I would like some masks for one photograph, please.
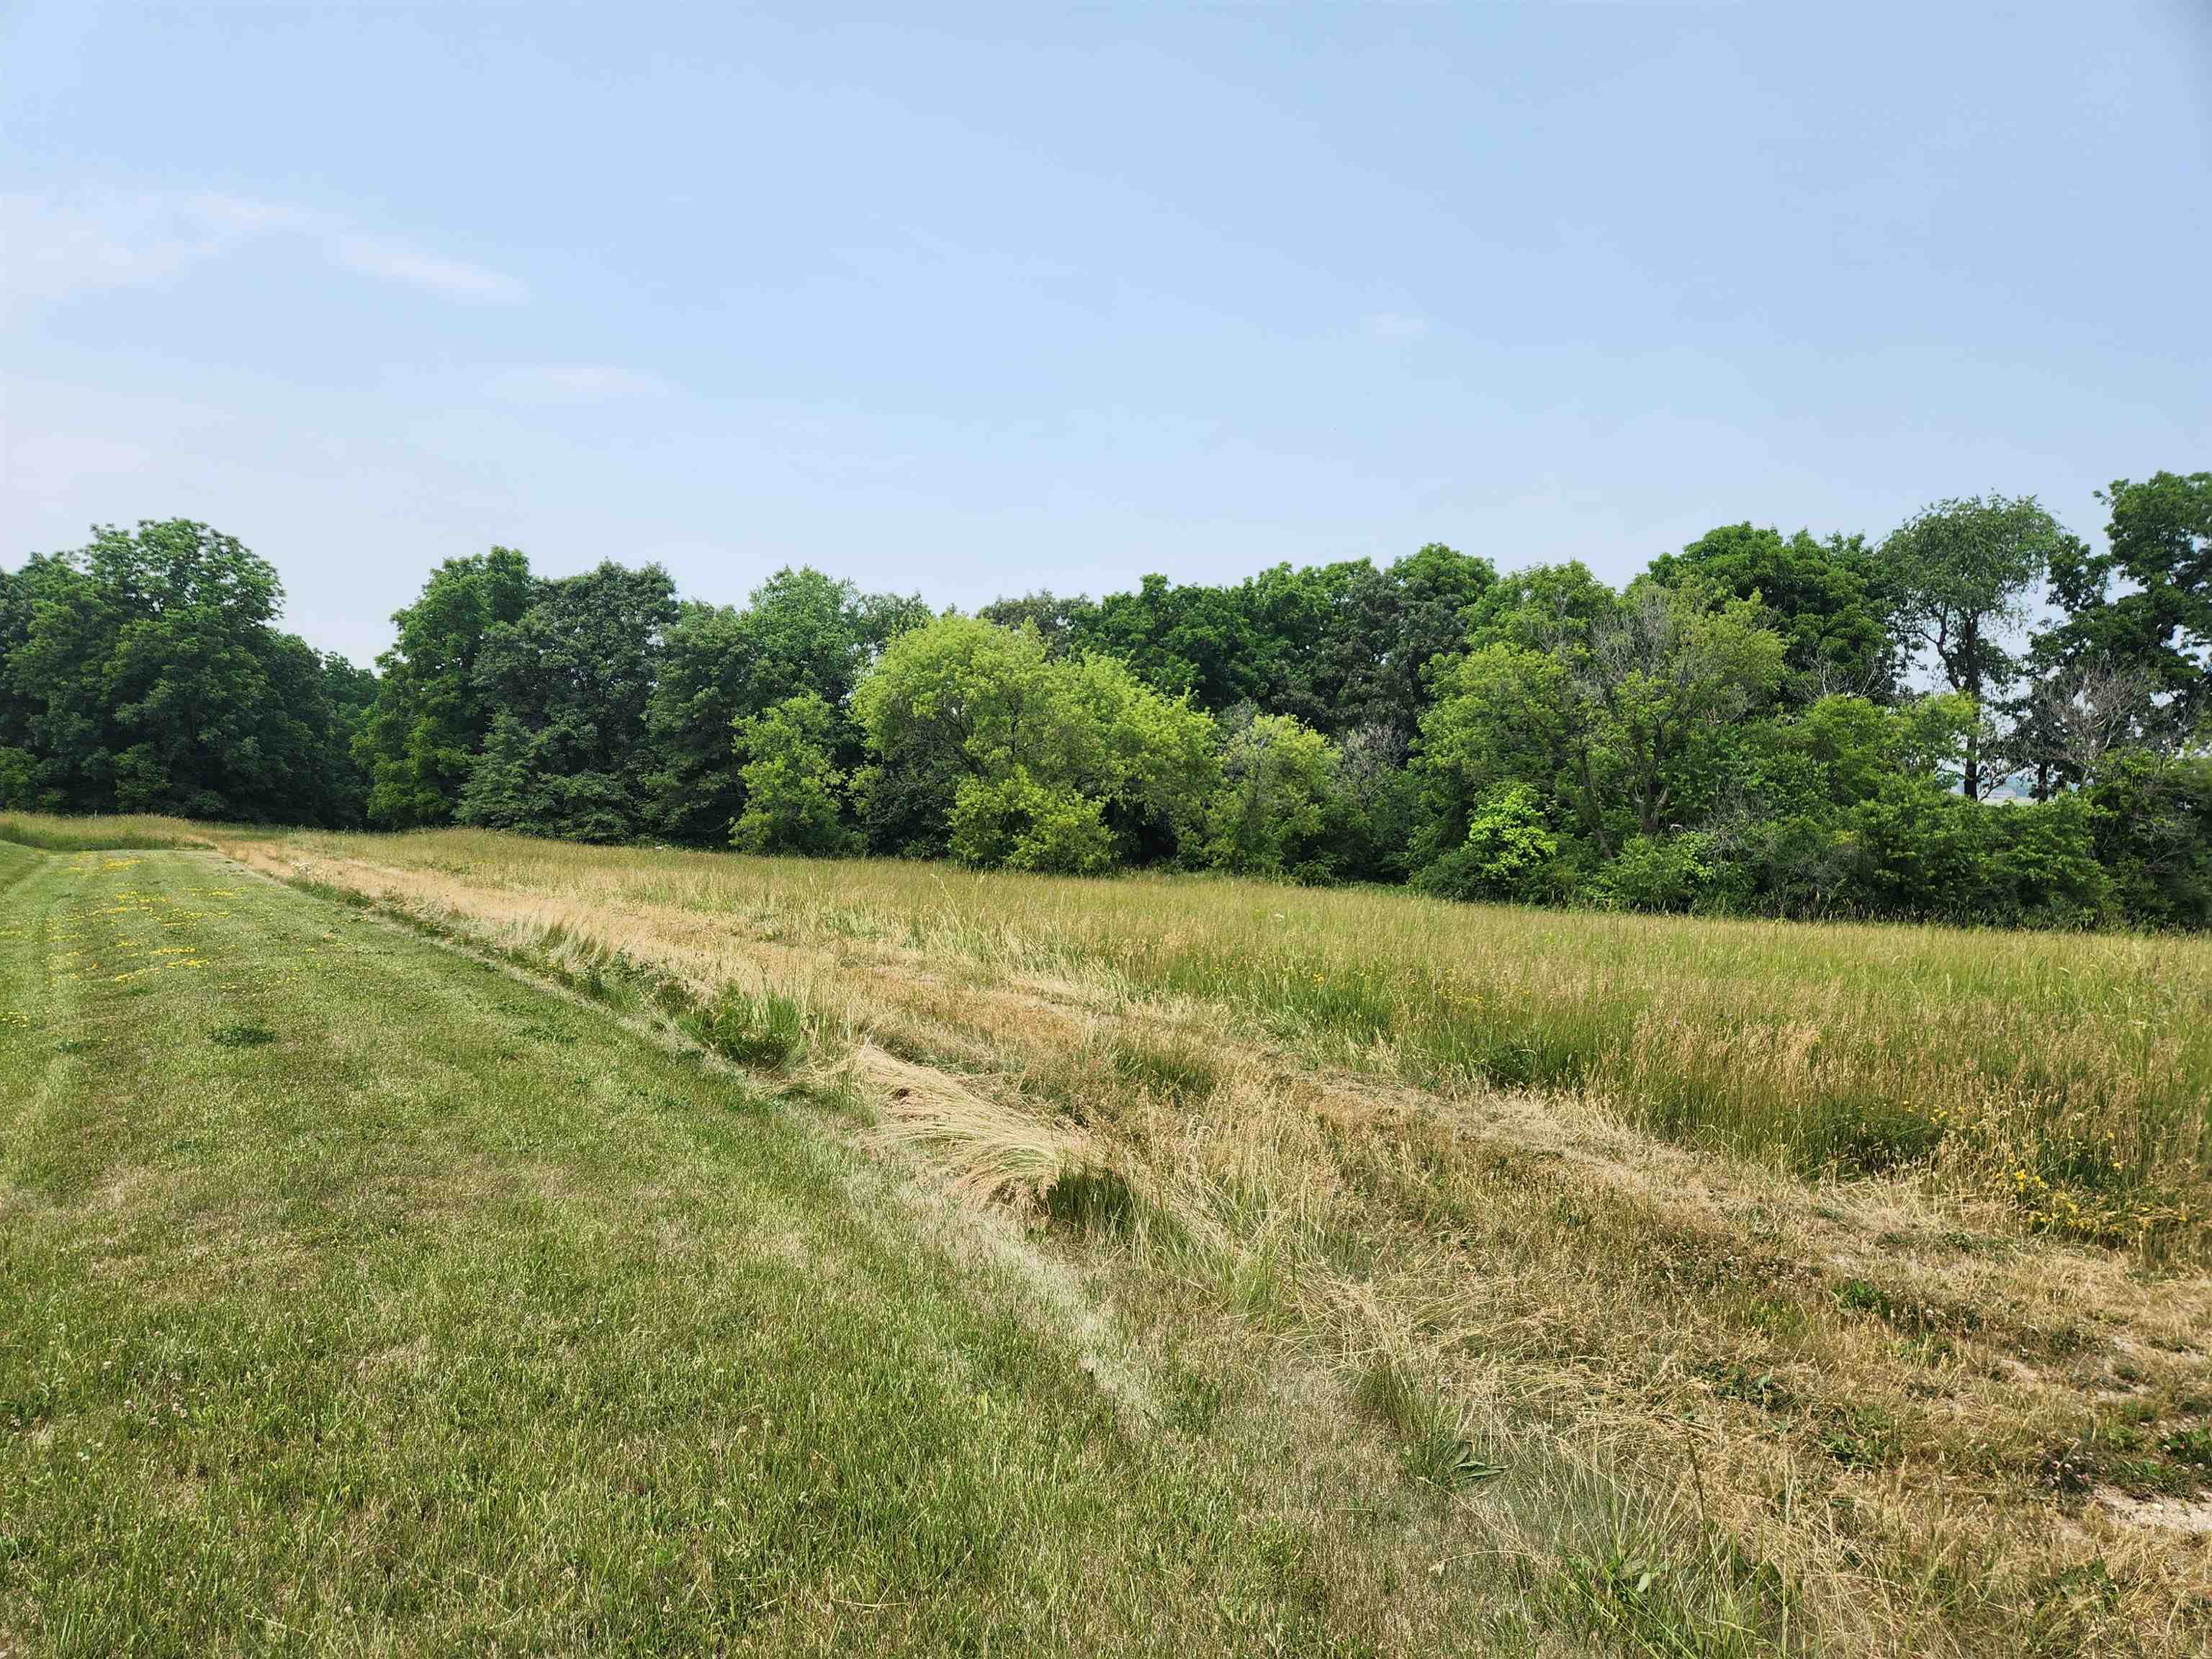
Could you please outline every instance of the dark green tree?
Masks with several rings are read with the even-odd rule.
[[[750,699],[751,641],[743,612],[731,606],[685,602],[666,633],[659,672],[647,709],[650,762],[645,781],[647,819],[653,833],[679,842],[704,846],[725,840],[744,802],[739,761],[732,750],[730,733],[736,726],[758,710]]]
[[[1119,658],[1148,684],[1171,696],[1187,694],[1196,706],[1210,711],[1260,697],[1266,689],[1260,643],[1246,607],[1232,591],[1200,585],[1176,586],[1163,574],[1147,574],[1136,592],[1109,595],[1099,602],[1096,614],[1079,628],[1076,647]]]
[[[52,688],[52,653],[36,683],[29,678],[30,663],[24,654],[42,600],[67,600],[67,591],[85,580],[67,554],[33,554],[18,572],[0,572],[0,789],[6,805],[22,807],[64,804],[59,767],[40,758],[40,751],[53,734],[54,717],[46,702]]]
[[[538,596],[516,623],[495,624],[485,635],[476,669],[477,687],[495,714],[483,755],[472,769],[456,816],[461,822],[588,842],[631,839],[644,829],[643,797],[648,760],[646,720],[666,632],[678,615],[672,580],[659,566],[630,570],[609,562],[583,574],[542,584]]]
[[[978,608],[976,617],[1002,627],[1017,628],[1026,625],[1035,629],[1049,657],[1062,658],[1075,649],[1094,623],[1100,607],[1085,596],[1061,597],[1042,589],[1017,598],[1000,599]]]
[[[1787,694],[1802,705],[1831,694],[1885,700],[1893,693],[1898,665],[1888,624],[1890,607],[1876,560],[1860,536],[1834,535],[1823,543],[1802,529],[1786,538],[1775,528],[1758,528],[1747,522],[1713,529],[1675,554],[1662,555],[1650,567],[1652,578],[1670,587],[1697,586],[1722,597],[1759,601],[1786,641]]]
[[[1247,665],[1254,689],[1253,699],[1262,713],[1291,716],[1309,727],[1333,732],[1345,729],[1346,684],[1339,641],[1346,627],[1347,598],[1356,581],[1376,574],[1370,562],[1360,560],[1302,568],[1282,563],[1261,572],[1227,593],[1231,604],[1243,614],[1252,655]]]
[[[2141,925],[2197,929],[2212,927],[2212,759],[2164,757],[2139,750],[2120,753],[2083,792],[2091,808],[2095,856],[2110,878],[2123,913]]]
[[[330,802],[301,781],[320,775],[313,750],[331,739],[330,710],[316,672],[299,672],[304,645],[273,626],[283,595],[274,568],[233,538],[195,521],[143,521],[133,532],[100,527],[84,550],[30,564],[9,586],[30,593],[29,623],[8,658],[7,677],[21,702],[11,715],[37,763],[37,798],[69,810],[156,811],[211,817],[327,819]]]
[[[489,632],[519,621],[538,592],[522,553],[496,546],[487,554],[447,561],[433,572],[416,601],[393,615],[398,636],[377,661],[381,671],[375,704],[356,737],[356,755],[369,777],[368,817],[377,824],[402,828],[451,822],[491,728],[494,709],[475,670]]]
[[[1322,641],[1310,720],[1318,728],[1340,738],[1364,728],[1380,729],[1401,747],[1410,744],[1434,698],[1434,668],[1449,664],[1464,647],[1474,606],[1498,580],[1490,562],[1433,542],[1380,571],[1364,564],[1354,568]]]
[[[9,666],[16,652],[27,642],[33,609],[32,577],[28,569],[20,574],[0,570],[0,749],[27,753],[30,734],[30,704],[16,690]]]
[[[2170,744],[2187,737],[2212,709],[2212,471],[2182,475],[2162,471],[2142,483],[2118,480],[2100,496],[2109,508],[2106,551],[2093,555],[2081,544],[2069,541],[2052,558],[2050,574],[2052,596],[2065,613],[2063,622],[2037,643],[2045,659],[2063,667],[2090,661],[2140,687],[2148,702],[2141,735],[2145,741]]]
[[[725,840],[744,801],[744,781],[728,736],[734,726],[799,691],[812,692],[834,712],[831,750],[838,769],[848,770],[859,760],[856,735],[842,713],[860,672],[888,641],[928,616],[918,599],[864,593],[811,568],[786,568],[756,587],[745,609],[688,605],[671,630],[647,718],[653,756],[647,782],[649,821],[657,834],[704,845]]]
[[[331,712],[332,739],[322,758],[327,787],[337,807],[329,821],[341,827],[356,828],[367,823],[369,780],[355,757],[356,739],[373,715],[380,683],[374,672],[356,665],[340,653],[320,653],[322,688]]]

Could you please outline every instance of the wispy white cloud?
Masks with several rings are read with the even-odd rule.
[[[197,265],[224,256],[258,236],[299,222],[296,214],[270,204],[218,192],[167,192],[92,196],[69,202],[28,192],[0,193],[0,292],[11,301],[57,299],[90,290],[159,284]]]
[[[333,258],[351,270],[430,292],[472,300],[512,302],[525,298],[526,289],[516,278],[483,266],[434,254],[404,244],[349,232],[332,238],[329,246]]]
[[[1364,321],[1364,331],[1373,337],[1388,341],[1409,341],[1421,337],[1428,331],[1429,323],[1422,318],[1396,312],[1385,311],[1370,314]]]
[[[0,192],[0,309],[56,301],[102,290],[161,286],[200,266],[281,239],[307,243],[345,268],[445,296],[509,303],[526,296],[522,283],[504,273],[358,231],[326,216],[276,204],[221,191],[93,192],[69,198],[31,192]]]
[[[554,362],[517,366],[495,374],[486,384],[486,393],[497,401],[525,407],[574,406],[664,395],[672,389],[667,382],[653,375],[617,364],[592,362]]]

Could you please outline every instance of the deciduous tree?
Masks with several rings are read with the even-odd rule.
[[[518,622],[494,626],[485,636],[475,674],[477,687],[497,712],[483,757],[473,768],[457,815],[462,822],[589,842],[627,840],[643,828],[642,798],[647,763],[646,710],[655,683],[665,635],[678,616],[672,581],[658,565],[631,571],[610,562],[580,575],[546,583]]]
[[[1986,707],[2011,678],[2017,665],[2008,641],[2017,631],[2046,567],[2056,558],[2070,556],[2070,538],[2033,498],[1992,495],[1936,502],[1900,526],[1881,545],[1882,579],[1893,600],[1894,623],[1902,635],[1928,650],[1949,687]],[[1985,793],[1981,743],[1974,741],[1965,757],[1960,786],[1970,800]]]
[[[793,695],[737,723],[733,745],[744,762],[744,810],[736,821],[730,838],[737,847],[757,853],[841,854],[854,850],[859,838],[842,819],[842,796],[847,777],[836,765],[832,751],[837,736],[838,712],[817,692],[811,689]]]
[[[368,817],[379,824],[399,828],[451,822],[492,727],[495,708],[475,669],[489,631],[518,622],[538,592],[523,554],[497,545],[485,554],[447,560],[432,573],[417,600],[394,614],[398,638],[378,659],[380,674],[376,701],[356,738],[356,754],[369,777]]]

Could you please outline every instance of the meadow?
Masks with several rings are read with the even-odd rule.
[[[1164,878],[1096,881],[566,845],[469,831],[377,836],[17,819],[0,825],[0,1651],[624,1650],[1622,1653],[2197,1653],[2212,1639],[2212,1293],[2203,1218],[2210,948],[2186,939],[1806,927],[1475,908],[1388,893]]]
[[[2212,1210],[2212,939],[1620,915],[1452,903],[1395,890],[1307,890],[1218,879],[1036,878],[883,860],[814,861],[587,848],[457,830],[428,837],[347,838],[347,858],[625,912],[643,908],[728,919],[757,936],[816,946],[842,939],[891,942],[942,963],[1025,974],[1096,975],[1128,999],[1212,1004],[1316,1061],[1371,1071],[1427,1090],[1482,1085],[1583,1096],[1669,1140],[1772,1158],[1808,1176],[1913,1170],[1960,1201],[1986,1200],[2028,1226],[2203,1260]],[[618,950],[622,924],[604,918],[595,925]]]

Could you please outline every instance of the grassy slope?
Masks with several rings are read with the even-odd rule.
[[[2197,1652],[2211,1637],[2212,1278],[2043,1233],[2020,1192],[1978,1190],[1957,1167],[1810,1182],[1790,1160],[1716,1152],[1612,1084],[1577,1095],[1519,1095],[1430,1060],[1424,1041],[1474,1000],[1478,1037],[1499,1006],[1519,1007],[1523,1049],[1590,1032],[1661,1076],[1686,1058],[1750,1094],[1850,1085],[1879,1103],[1903,1091],[1986,1091],[2013,1038],[2038,1024],[2050,1063],[2070,1066],[2070,1111],[2121,1108],[2148,1050],[2191,1075],[2202,1021],[2144,1022],[2206,973],[2200,942],[1997,939],[1913,930],[1776,928],[1462,910],[1389,894],[1305,894],[1247,884],[1090,883],[575,848],[452,831],[394,838],[293,836],[229,841],[260,868],[325,883],[568,970],[623,1000],[617,957],[707,995],[783,994],[806,1006],[817,1039],[849,1044],[857,1100],[963,1177],[1103,1166],[1134,1196],[1120,1223],[1060,1244],[1115,1300],[1113,1322],[1148,1349],[1218,1316],[1297,1365],[1306,1386],[1269,1407],[1305,1441],[1324,1441],[1348,1421],[1380,1425],[1418,1479],[1458,1488],[1419,1590],[1499,1599],[1576,1650],[1603,1632],[1631,1651]],[[1800,1073],[1759,1071],[1767,1020],[1823,1039]],[[1346,1511],[1393,1501],[1390,1485],[1334,1471],[1312,1477]],[[1662,1026],[1622,1024],[1605,998],[1671,1010]],[[1415,1040],[1334,1018],[1373,1008]],[[2096,1044],[2124,1029],[2138,1047],[2112,1066]],[[1232,1393],[1249,1352],[1212,1372]],[[1211,1423],[1202,1451],[1238,1443]]]
[[[1095,1382],[1077,1320],[1042,1316],[1032,1279],[987,1253],[948,1253],[945,1212],[893,1196],[815,1114],[501,972],[201,854],[44,854],[0,845],[0,1652],[388,1651],[846,1647],[852,1650],[1382,1650],[1492,1634],[1516,1651],[1513,1618],[1485,1591],[1400,1597],[1391,1539],[1419,1535],[1419,1516],[1385,1496],[1364,1544],[1283,1510],[1295,1480],[1226,1431],[1201,1455],[1146,1421],[1185,1414],[1176,1397],[1137,1414]],[[1220,1390],[1192,1371],[1192,1399]]]

